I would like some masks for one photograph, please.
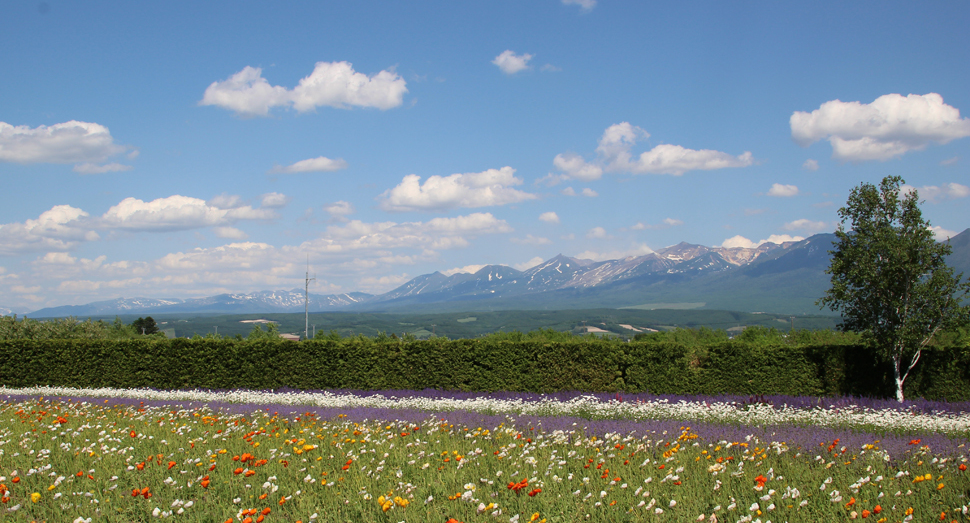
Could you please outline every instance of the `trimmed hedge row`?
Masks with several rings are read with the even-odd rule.
[[[547,392],[566,391],[619,392],[648,392],[658,394],[708,394],[894,397],[891,367],[877,362],[864,347],[850,345],[757,347],[734,342],[694,349],[673,343],[628,343],[584,338],[571,342],[460,340],[431,340],[405,343],[397,341],[382,342],[360,337],[346,339],[297,342],[278,340],[240,341],[224,339],[122,340],[13,340],[0,342],[0,386],[17,387],[40,385],[90,387],[181,389],[386,389]],[[970,400],[970,348],[928,349],[906,383],[906,397],[954,400]]]

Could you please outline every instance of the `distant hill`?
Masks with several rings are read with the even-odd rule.
[[[378,296],[359,292],[334,295],[310,295],[309,309],[314,312],[357,311],[393,312],[543,310],[606,308],[696,308],[789,314],[824,314],[815,304],[829,286],[830,279],[824,272],[829,265],[835,234],[818,234],[802,241],[780,244],[766,243],[754,248],[723,248],[681,243],[642,256],[602,261],[575,259],[561,254],[524,271],[501,265],[486,265],[473,274],[459,273],[447,276],[439,272],[418,276],[397,288]],[[124,298],[76,306],[50,308],[32,312],[31,317],[100,316],[119,314],[202,313],[224,313],[303,312],[305,298],[301,289],[287,291],[265,291],[248,294],[227,294],[187,300],[174,299]],[[948,240],[954,251],[947,263],[970,278],[970,228]]]

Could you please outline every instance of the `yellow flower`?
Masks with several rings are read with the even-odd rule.
[[[30,498],[33,503],[37,503],[41,498],[41,494],[36,492],[31,494]]]
[[[944,488],[944,484],[943,483],[939,483],[937,487],[937,490],[942,490]]]

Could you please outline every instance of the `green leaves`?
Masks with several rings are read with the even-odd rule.
[[[970,319],[970,308],[961,304],[970,287],[946,265],[945,258],[952,251],[948,244],[935,242],[929,221],[922,219],[916,190],[902,191],[903,178],[886,176],[878,187],[864,183],[852,190],[845,206],[838,211],[842,222],[836,232],[838,240],[828,272],[831,276],[831,287],[817,303],[843,314],[843,329],[861,333],[863,338],[883,359],[893,363],[898,400],[903,400],[903,383],[920,358],[922,350],[940,330],[966,325]]]

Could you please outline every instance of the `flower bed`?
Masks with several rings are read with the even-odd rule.
[[[826,521],[856,518],[877,521],[968,521],[968,405],[918,402],[902,406],[856,399],[781,398],[705,398],[563,394],[552,395],[443,393],[439,391],[329,392],[182,391],[49,389],[0,389],[0,514],[20,520],[81,521],[143,521],[161,517],[187,521],[435,521],[642,521]]]

